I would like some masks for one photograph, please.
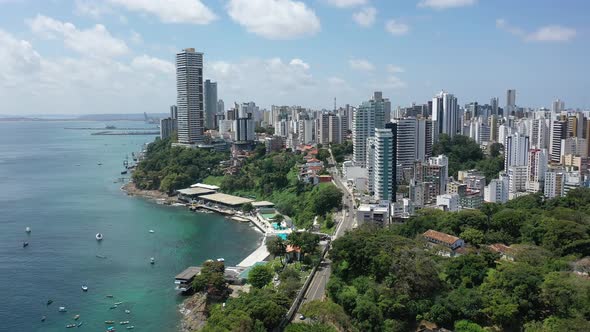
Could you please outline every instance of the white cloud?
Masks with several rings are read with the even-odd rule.
[[[148,56],[144,54],[144,55],[134,58],[131,63],[132,67],[137,69],[151,71],[155,71],[171,75],[175,73],[175,67],[173,63],[157,58]]]
[[[327,80],[329,84],[337,86],[345,85],[347,81],[339,77],[329,77]]]
[[[41,56],[35,51],[30,43],[26,41],[17,39],[5,31],[0,30],[0,86],[6,87],[18,84],[24,79],[36,74],[39,70],[41,65]]]
[[[478,0],[422,0],[418,3],[418,7],[435,9],[438,10],[442,10],[452,8],[462,7],[469,6],[476,4]]]
[[[388,72],[393,74],[398,73],[402,73],[406,71],[401,67],[390,64],[388,64],[386,68]]]
[[[391,75],[387,77],[387,78],[383,85],[382,85],[384,89],[399,89],[407,87],[407,84],[398,77],[393,75]]]
[[[312,35],[318,32],[321,28],[319,19],[313,10],[307,7],[305,3],[299,1],[289,0],[230,0],[227,8],[228,14],[234,21],[243,26],[250,32],[266,38],[276,40],[297,38],[306,35]]]
[[[78,15],[92,17],[90,18],[97,19],[101,17],[106,14],[112,13],[111,8],[104,2],[100,2],[93,0],[75,0],[75,6],[74,13]]]
[[[514,26],[509,23],[504,19],[496,19],[496,27],[501,30],[505,31],[526,41],[535,42],[566,42],[571,40],[576,37],[577,32],[575,29],[561,26],[559,25],[550,25],[541,27],[534,31],[529,33],[520,27]]]
[[[169,0],[165,1],[159,0],[107,0],[113,4],[123,6],[128,10],[151,14],[156,16],[162,21],[166,23],[182,23],[199,24],[203,25],[208,24],[215,20],[217,17],[212,11],[199,0]]]
[[[576,36],[576,30],[574,29],[561,26],[557,25],[552,25],[546,26],[540,28],[536,31],[530,34],[526,39],[530,41],[549,42],[561,42],[568,41],[572,39]]]
[[[253,58],[234,63],[223,61],[211,61],[205,64],[205,75],[218,82],[218,85],[223,88],[224,94],[229,95],[229,101],[237,101],[249,99],[271,102],[273,98],[276,102],[276,95],[293,95],[302,91],[314,89],[314,84],[310,70],[310,66],[302,60],[296,58],[286,62],[279,58],[262,59],[258,58]]]
[[[342,8],[352,7],[361,5],[365,5],[367,2],[367,0],[327,0],[328,3],[334,6]]]
[[[395,36],[399,36],[404,35],[408,33],[410,28],[407,24],[399,22],[393,19],[387,21],[385,25],[386,31]]]
[[[50,39],[54,39],[59,38],[63,39],[64,45],[68,48],[82,54],[99,57],[111,57],[123,55],[130,52],[125,42],[112,36],[106,28],[106,27],[100,24],[95,25],[93,28],[85,30],[79,30],[72,23],[59,21],[49,17],[38,14],[35,18],[27,21],[33,33],[43,38]]]
[[[135,44],[139,44],[143,43],[143,39],[140,33],[137,32],[133,30],[130,33],[131,36],[130,37],[131,42]]]
[[[377,10],[373,7],[366,7],[353,14],[353,20],[358,24],[363,27],[368,27],[373,25],[375,21],[377,13]]]
[[[353,69],[355,70],[369,72],[374,70],[375,68],[373,64],[369,61],[364,59],[350,59],[349,62],[349,66]]]

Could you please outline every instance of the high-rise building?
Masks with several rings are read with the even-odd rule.
[[[587,140],[582,138],[574,137],[570,137],[561,140],[560,156],[568,155],[572,155],[579,156],[584,158],[588,156],[588,147]]]
[[[391,188],[392,196],[392,201],[396,201],[398,175],[397,166],[398,168],[397,155],[397,141],[398,137],[397,124],[393,123],[394,122],[390,122],[385,125],[385,128],[391,131],[392,135],[392,148],[391,155],[393,156],[392,169],[391,177],[392,179],[392,190]]]
[[[517,198],[520,193],[526,192],[527,188],[526,186],[527,182],[527,176],[528,166],[509,166],[507,172],[509,180],[509,199]]]
[[[491,115],[499,116],[499,111],[498,107],[499,105],[499,101],[497,97],[492,97],[490,101],[491,111]]]
[[[217,113],[219,114],[223,114],[225,113],[225,109],[224,102],[222,99],[219,99],[217,102]]]
[[[217,88],[217,83],[211,81],[207,79],[204,84],[204,92],[205,104],[204,102],[205,110],[205,124],[206,128],[211,129],[215,128],[215,115],[218,109]]]
[[[545,173],[544,186],[544,197],[551,198],[560,197],[564,195],[565,173],[564,169],[550,169]]]
[[[424,161],[432,156],[432,146],[433,142],[432,138],[433,122],[429,119],[422,118],[417,120],[416,141],[416,148],[417,146],[416,155],[416,159]]]
[[[484,201],[491,203],[506,203],[509,198],[509,178],[507,174],[503,172],[501,172],[498,179],[492,179],[489,184],[485,187],[484,192]]]
[[[397,149],[396,162],[404,169],[413,167],[414,163],[417,159],[417,122],[416,118],[402,118],[400,119],[394,119],[394,122],[397,126],[397,134],[396,151]]]
[[[393,201],[395,193],[393,191],[395,179],[392,177],[395,160],[393,153],[393,134],[391,129],[375,129],[375,136],[368,138],[367,168],[368,172],[369,187],[373,194],[375,199],[379,201]]]
[[[544,182],[544,178],[547,167],[548,160],[547,151],[546,149],[530,149],[528,153],[527,174],[526,184],[526,188],[527,192],[541,192]]]
[[[530,147],[529,138],[528,136],[524,136],[518,133],[506,137],[505,145],[505,159],[504,163],[505,169],[507,172],[510,166],[527,166],[527,155]]]
[[[442,91],[432,99],[432,120],[437,122],[437,126],[435,133],[437,137],[441,134],[446,134],[451,137],[455,136],[460,131],[460,124],[459,107],[457,103],[457,99],[451,94]]]
[[[550,161],[556,163],[560,163],[562,152],[561,154],[562,140],[567,138],[568,121],[555,120],[557,121],[553,121],[551,133],[551,153],[550,151],[551,156]]]
[[[176,55],[177,104],[178,110],[178,143],[183,144],[193,145],[203,141],[204,126],[203,85],[203,53],[195,52],[195,48],[187,48]]]
[[[234,140],[237,142],[250,142],[254,141],[256,137],[255,134],[255,127],[254,120],[251,113],[247,113],[247,117],[241,117],[235,120],[234,121],[233,129],[234,135]]]
[[[551,110],[553,114],[553,116],[557,116],[562,113],[565,109],[565,105],[563,100],[557,99],[552,104],[552,108]],[[552,119],[554,119],[553,117]]]
[[[362,103],[353,113],[352,137],[353,139],[353,161],[355,165],[365,167],[366,163],[367,147],[367,138],[373,137],[376,128],[381,129],[385,127],[385,112],[387,99],[382,99],[382,92],[375,92],[372,100],[370,100]]]
[[[506,112],[505,116],[507,116],[511,115],[511,113],[516,111],[516,90],[512,89],[508,89],[510,90],[507,90],[506,107],[507,112]]]
[[[178,109],[176,105],[171,105],[170,108],[170,118],[175,119],[179,118],[178,117]]]

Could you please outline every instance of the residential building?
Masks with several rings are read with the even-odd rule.
[[[575,137],[569,137],[561,140],[560,158],[562,156],[571,154],[572,155],[583,157],[583,158],[588,157],[588,147],[587,140],[583,138]]]
[[[217,83],[210,81],[208,78],[204,83],[204,92],[205,104],[204,102],[205,110],[205,127],[209,129],[215,129],[215,116],[218,110],[217,87]]]
[[[553,121],[551,133],[551,153],[550,151],[551,156],[550,161],[553,163],[559,163],[562,155],[561,150],[562,144],[562,140],[567,138],[567,131],[568,125],[567,121],[555,120],[557,121]]]
[[[398,221],[402,221],[409,218],[414,215],[415,211],[414,204],[411,199],[404,198],[391,204],[391,216],[394,220]]]
[[[527,191],[527,176],[528,166],[510,166],[507,171],[509,182],[509,199],[516,198],[519,194]]]
[[[266,137],[265,139],[265,143],[266,153],[268,154],[273,152],[280,151],[284,146],[284,140],[282,137],[278,136],[274,136],[270,137]]]
[[[395,158],[392,154],[393,150],[393,133],[388,129],[375,129],[374,146],[374,160],[373,164],[374,170],[374,176],[369,178],[369,182],[374,181],[374,198],[378,201],[393,201],[394,199],[395,192],[393,192],[395,178],[392,177]]]
[[[396,162],[404,168],[411,168],[416,160],[418,160],[417,153],[419,149],[417,145],[417,122],[416,118],[404,118],[400,119],[394,119],[393,122],[397,125]],[[423,147],[422,151],[424,151]]]
[[[436,200],[436,204],[438,207],[442,207],[446,211],[455,212],[459,211],[459,195],[457,194],[445,194],[437,196]]]
[[[564,195],[565,175],[565,170],[557,168],[553,168],[548,170],[545,174],[544,185],[544,197],[551,198],[560,197]]]
[[[389,204],[361,204],[356,210],[356,219],[358,224],[367,223],[373,223],[382,226],[389,224],[390,215],[389,214]]]
[[[353,113],[352,135],[353,143],[353,160],[356,165],[365,167],[367,151],[367,138],[374,136],[375,130],[377,128],[385,128],[385,111],[389,102],[388,98],[383,100],[381,92],[375,92],[372,100],[370,100],[362,103]]]
[[[527,169],[526,184],[526,192],[538,192],[542,191],[544,182],[544,178],[547,167],[548,160],[547,149],[530,149],[528,155]]]
[[[433,244],[440,245],[444,246],[452,250],[459,248],[464,246],[465,244],[464,240],[454,236],[444,233],[430,229],[424,233],[423,232],[423,237],[429,242]]]
[[[518,133],[506,137],[505,148],[505,159],[504,166],[506,171],[512,166],[523,166],[527,165],[527,155],[530,147],[529,138],[528,136],[524,136]]]
[[[437,137],[441,134],[446,134],[452,137],[459,133],[460,125],[459,107],[457,103],[457,99],[453,95],[443,91],[442,91],[432,99],[432,121],[436,122],[437,126],[434,131]]]
[[[175,104],[170,107],[170,115],[168,118],[164,118],[160,120],[160,138],[164,139],[169,137],[173,135],[177,130],[177,123],[178,109]]]
[[[203,53],[195,52],[195,48],[187,48],[176,55],[177,106],[178,110],[178,143],[185,145],[192,145],[203,142],[204,125],[203,86]]]
[[[485,187],[484,192],[484,201],[491,203],[506,203],[509,198],[509,177],[505,172],[501,172],[498,179],[492,179],[489,184]]]

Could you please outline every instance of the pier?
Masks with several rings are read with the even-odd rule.
[[[123,135],[158,135],[161,133],[158,131],[122,131],[118,132],[112,131],[108,130],[110,131],[103,131],[92,133],[90,134],[93,135],[112,135],[116,136]]]
[[[270,254],[267,249],[266,246],[266,236],[265,236],[261,244],[258,249],[257,249],[253,252],[237,265],[239,267],[248,267],[252,266],[258,262],[259,262],[263,261],[270,256]]]

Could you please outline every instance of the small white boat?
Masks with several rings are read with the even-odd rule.
[[[31,228],[27,226],[25,230],[26,232],[27,233],[31,233]]]
[[[81,291],[87,292],[88,291],[88,287],[86,285],[82,285],[81,289],[83,290]]]
[[[67,311],[66,307],[62,306],[60,307],[59,307],[58,311],[61,312],[66,312]]]
[[[124,302],[117,302],[113,304],[117,306],[122,304]]]
[[[224,262],[225,261],[224,258],[219,258],[218,257],[217,262]]]
[[[136,328],[132,325],[127,327],[125,328],[129,330]]]
[[[150,264],[153,264],[151,265],[155,264],[155,259],[156,258],[152,257],[150,259]]]
[[[97,241],[101,241],[103,239],[103,235],[101,233],[97,233],[96,236],[95,235]]]
[[[155,231],[150,229],[149,232],[150,233],[154,233]]]
[[[129,321],[120,321],[120,325],[125,325],[129,324]]]

